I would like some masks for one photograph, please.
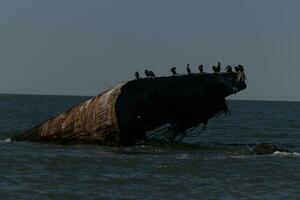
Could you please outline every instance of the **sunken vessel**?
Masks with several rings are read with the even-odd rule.
[[[89,100],[78,105],[30,129],[11,138],[12,141],[27,141],[42,142],[64,144],[86,144],[109,145],[118,146],[122,145],[126,146],[139,144],[145,141],[152,140],[161,140],[169,142],[180,140],[189,135],[189,130],[194,127],[207,124],[208,120],[219,114],[228,112],[228,109],[225,98],[246,88],[245,77],[244,72],[225,72],[223,73],[203,73],[184,75],[178,75],[166,77],[140,78],[121,83]]]

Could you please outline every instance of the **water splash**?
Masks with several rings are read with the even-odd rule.
[[[275,151],[272,155],[287,156],[300,156],[300,153],[296,152],[289,152]]]
[[[7,143],[11,142],[11,138],[8,138],[3,141],[6,143]]]

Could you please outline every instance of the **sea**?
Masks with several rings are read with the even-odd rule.
[[[187,138],[180,143],[172,145],[144,145],[129,147],[114,147],[90,145],[61,145],[26,142],[10,142],[10,137],[32,127],[49,118],[91,97],[20,95],[4,95],[0,96],[0,199],[60,200],[87,199],[167,199],[222,199],[226,200],[237,199],[300,199],[300,102],[248,101],[227,100],[231,114],[221,115],[209,121],[207,129],[196,137]],[[250,153],[254,146],[261,143],[270,143],[290,151],[290,153],[277,152],[269,155],[254,155]]]

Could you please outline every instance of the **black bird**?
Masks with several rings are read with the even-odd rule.
[[[171,69],[172,75],[177,75],[176,68],[174,65]]]
[[[189,65],[188,63],[186,69],[188,74],[189,74],[190,76],[191,72]]]
[[[224,69],[228,72],[232,72],[232,67],[229,65]]]
[[[238,66],[234,66],[235,71],[237,72],[241,71],[240,70]]]
[[[140,77],[139,73],[136,71],[135,74],[136,79],[139,79]]]
[[[155,73],[152,71],[150,71],[148,72],[150,77],[155,77]]]
[[[202,64],[198,66],[199,72],[202,73],[203,73],[203,65]]]
[[[216,73],[217,71],[217,67],[216,66],[212,66],[213,71]]]
[[[242,65],[238,65],[239,70],[240,72],[244,72],[244,67]]]
[[[147,68],[144,72],[146,77],[148,78],[150,75],[148,70]]]
[[[221,70],[221,65],[219,61],[216,69],[217,69],[217,72],[220,72]]]

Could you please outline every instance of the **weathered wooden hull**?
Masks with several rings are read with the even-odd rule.
[[[139,142],[147,139],[145,133],[165,124],[171,124],[174,131],[178,133],[183,132],[190,128],[206,122],[218,113],[227,111],[225,97],[226,97],[247,87],[244,80],[240,81],[240,74],[232,73],[223,73],[221,74],[200,74],[181,76],[151,78],[134,80],[122,83],[111,89],[79,105],[74,107],[63,113],[19,135],[13,137],[12,140],[26,140],[40,142],[48,142],[66,144],[76,144],[81,143],[88,144],[111,145],[133,145]]]

